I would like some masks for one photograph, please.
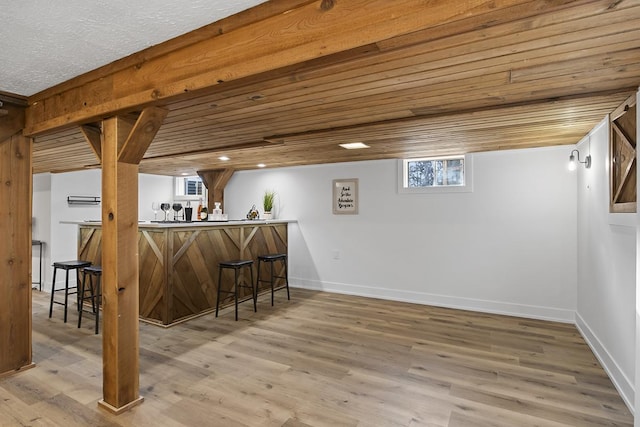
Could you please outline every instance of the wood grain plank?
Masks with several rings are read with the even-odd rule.
[[[102,167],[102,239],[103,336],[104,361],[103,376],[103,398],[100,402],[105,409],[118,412],[132,404],[141,402],[139,391],[139,348],[138,325],[139,303],[138,222],[138,168],[136,164],[123,163],[119,161],[122,144],[131,128],[130,124],[119,116],[103,121]]]
[[[167,329],[141,323],[140,346],[141,382],[147,402],[117,417],[99,409],[95,404],[99,391],[100,361],[99,340],[91,331],[67,326],[59,319],[48,319],[47,295],[34,292],[34,355],[43,369],[33,369],[0,382],[0,421],[8,425],[29,424],[79,426],[88,424],[129,426],[156,425],[159,418],[170,427],[183,427],[220,421],[222,425],[351,426],[374,425],[404,426],[562,426],[633,425],[633,418],[599,364],[587,383],[562,372],[570,365],[583,366],[585,360],[595,359],[574,325],[296,289],[289,303],[282,295],[274,307],[263,303],[255,314],[249,304],[241,307],[242,315],[237,323],[231,315],[206,315]],[[535,369],[518,363],[527,355],[540,361]],[[470,338],[477,334],[487,339],[487,345],[481,350]],[[457,369],[475,369],[483,375],[462,376]],[[536,352],[516,350],[520,347],[537,348],[541,342],[548,343]],[[504,345],[505,336],[518,340],[515,345]],[[409,371],[413,365],[426,367],[418,374]],[[521,340],[531,340],[530,345],[522,345]],[[553,345],[563,351],[549,351]]]
[[[0,257],[2,264],[0,271],[0,291],[3,295],[0,299],[0,375],[25,369],[32,365],[31,274],[31,230],[32,188],[31,165],[32,140],[19,133],[0,141],[0,179],[3,184],[0,193],[0,232],[4,242],[0,247]],[[0,129],[7,129],[7,124],[0,119]]]

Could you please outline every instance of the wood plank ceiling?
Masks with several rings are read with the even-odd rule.
[[[640,0],[533,0],[443,24],[243,79],[222,83],[199,95],[160,104],[170,111],[140,165],[140,172],[171,175],[218,168],[251,169],[261,162],[271,167],[451,154],[575,143],[640,86]],[[78,126],[36,136],[34,146],[34,173],[53,172],[98,167],[96,158]],[[363,150],[344,150],[338,143],[362,142],[371,146]],[[228,161],[218,160],[223,155],[230,157]],[[428,14],[429,2],[423,7]]]

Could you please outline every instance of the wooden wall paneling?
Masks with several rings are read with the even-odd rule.
[[[174,277],[175,271],[173,267],[174,241],[171,230],[165,230],[166,248],[164,254],[165,294],[166,296],[163,317],[163,323],[168,324],[173,319],[174,307],[173,286],[174,288]]]
[[[610,212],[616,213],[621,212],[637,212],[637,174],[636,131],[637,127],[636,118],[636,97],[635,92],[621,104],[610,116],[609,162],[610,206]]]
[[[227,230],[225,226],[225,230],[217,228],[206,230],[200,237],[196,243],[198,250],[202,252],[206,261],[206,271],[199,273],[202,277],[199,282],[199,286],[204,290],[206,300],[210,307],[215,307],[217,298],[218,280],[218,266],[219,262],[237,258],[239,244],[238,239],[238,234],[239,230],[235,228]]]
[[[155,320],[159,322],[166,318],[166,287],[165,250],[167,232],[163,230],[143,230],[139,232],[140,237],[139,242],[139,256],[140,264],[139,268],[140,298],[140,314],[143,318]]]
[[[174,272],[173,279],[174,286],[172,286],[174,303],[173,310],[170,316],[170,322],[194,313],[198,313],[207,309],[207,299],[206,294],[211,292],[213,285],[213,279],[208,267],[210,254],[196,243],[196,239],[204,230],[177,230],[172,232],[174,243],[173,267]]]
[[[166,326],[215,310],[217,296],[218,264],[222,261],[242,258],[257,261],[257,256],[264,253],[287,253],[287,224],[265,224],[206,226],[199,227],[195,224],[189,228],[162,228],[144,227],[138,231],[139,283],[139,313],[142,320]],[[101,238],[104,233],[98,226],[82,224],[80,228],[78,255],[97,263],[102,253]],[[223,271],[223,290],[230,291],[234,279],[232,271]],[[233,304],[233,298],[224,294],[221,307]],[[249,296],[249,292],[242,289],[241,297]],[[243,273],[242,279],[249,279],[249,275]],[[254,265],[254,275],[258,271]],[[268,292],[267,288],[260,292]]]
[[[255,234],[252,240],[248,244],[251,252],[256,260],[256,269],[255,274],[257,274],[257,257],[261,255],[283,253],[287,253],[287,224],[275,224],[259,228],[259,232]],[[270,274],[270,268],[269,263],[261,263],[261,278],[268,278]],[[278,262],[274,264],[274,273],[279,276],[284,276],[284,267],[282,263]],[[270,287],[268,290],[265,284],[262,284],[261,293],[270,292]],[[278,287],[279,282],[273,286]]]
[[[9,113],[0,117],[0,134],[4,135],[0,141],[0,177],[2,184],[0,188],[0,235],[3,239],[3,243],[0,247],[0,259],[2,263],[0,270],[0,354],[0,376],[32,367],[31,280],[31,228],[32,206],[32,167],[31,162],[32,140],[23,136],[16,126],[22,119],[13,116],[22,114],[20,110],[9,107]]]
[[[91,262],[95,265],[102,265],[102,229],[97,227],[80,227],[79,238],[78,259],[83,259]]]

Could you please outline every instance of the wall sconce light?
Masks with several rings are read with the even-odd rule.
[[[591,156],[587,155],[584,161],[580,161],[580,154],[578,150],[574,149],[575,150],[572,150],[570,154],[568,167],[570,171],[574,171],[577,167],[577,163],[581,163],[584,164],[587,169],[591,167]],[[573,154],[576,153],[576,155]]]

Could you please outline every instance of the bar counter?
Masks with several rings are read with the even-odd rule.
[[[256,274],[257,256],[271,253],[287,253],[288,223],[294,221],[280,220],[261,221],[260,220],[218,222],[204,221],[173,223],[140,222],[138,226],[139,272],[139,297],[140,319],[160,325],[169,326],[215,310],[218,274],[218,263],[225,260],[254,259],[254,280]],[[79,225],[78,258],[101,265],[101,243],[102,231],[100,222],[73,222]],[[229,290],[233,282],[233,272],[223,270],[223,290]],[[233,296],[220,302],[222,307],[233,303]],[[241,297],[249,294],[242,290]],[[269,292],[265,287],[261,292]]]

